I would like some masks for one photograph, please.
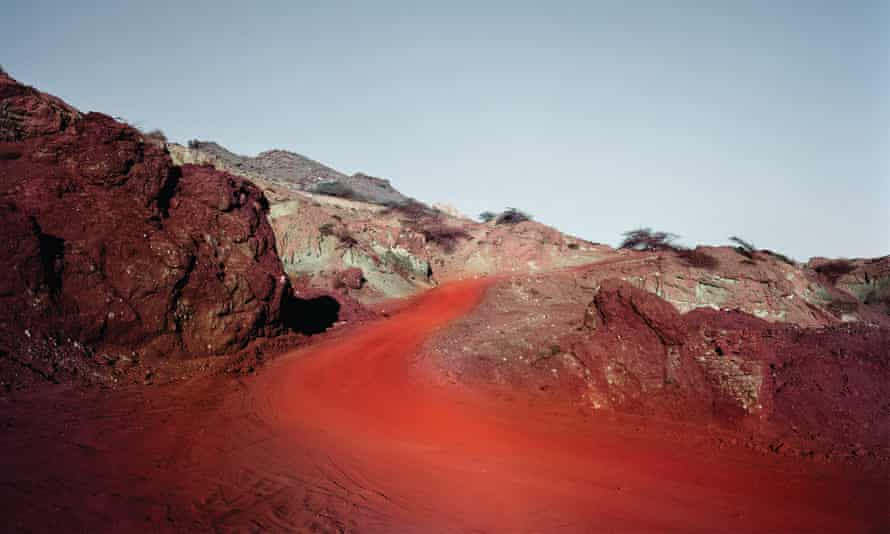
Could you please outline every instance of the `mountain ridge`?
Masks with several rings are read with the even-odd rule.
[[[261,179],[297,191],[303,191],[342,197],[382,205],[403,205],[411,200],[394,188],[388,180],[367,175],[360,172],[349,175],[301,154],[283,149],[272,149],[263,151],[253,157],[240,155],[213,141],[192,140],[185,146],[175,143],[167,144],[174,162],[180,165],[188,163],[209,164],[221,170],[252,179]]]

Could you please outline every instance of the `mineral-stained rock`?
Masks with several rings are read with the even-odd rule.
[[[154,355],[202,355],[223,353],[244,345],[249,339],[279,331],[281,301],[288,288],[266,216],[267,203],[260,190],[247,181],[205,166],[174,167],[164,147],[146,140],[140,131],[96,112],[83,115],[61,101],[0,74],[0,174],[0,274],[0,350],[13,355],[25,329],[110,350],[141,350]]]

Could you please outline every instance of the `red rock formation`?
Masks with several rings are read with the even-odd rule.
[[[451,380],[486,389],[491,387],[500,395],[587,411],[608,411],[715,426],[755,438],[756,443],[796,454],[857,456],[890,460],[890,404],[890,362],[887,358],[890,329],[863,321],[808,327],[764,320],[739,310],[699,308],[683,314],[669,302],[631,282],[612,278],[598,279],[595,286],[585,286],[589,278],[561,272],[533,277],[507,278],[494,285],[476,310],[442,330],[424,349],[430,363]]]
[[[890,330],[863,324],[843,324],[820,328],[805,328],[784,324],[773,324],[741,312],[700,309],[683,315],[665,301],[625,282],[609,280],[602,285],[587,313],[599,319],[571,350],[591,372],[591,383],[604,404],[623,411],[660,414],[682,419],[708,419],[731,424],[741,424],[766,434],[777,433],[805,449],[810,442],[837,446],[858,445],[880,449],[890,440],[890,414],[885,400],[890,393],[890,364],[885,357],[890,341]]]
[[[281,300],[288,288],[266,216],[267,204],[260,190],[246,180],[206,167],[174,167],[164,147],[146,140],[140,131],[96,112],[83,115],[60,101],[0,74],[0,222],[3,234],[0,262],[0,350],[14,356],[21,341],[29,336],[50,335],[64,343],[74,341],[114,351],[140,350],[151,356],[220,354],[242,346],[250,339],[279,331]]]

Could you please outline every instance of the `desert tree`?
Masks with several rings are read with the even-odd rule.
[[[481,213],[480,213],[478,217],[482,222],[487,223],[488,223],[494,220],[497,216],[498,215],[493,212],[489,211],[485,211]]]
[[[145,138],[162,143],[167,143],[167,138],[165,134],[162,130],[158,129],[154,129],[144,134]]]
[[[645,251],[670,250],[676,250],[677,248],[673,242],[680,237],[675,234],[664,232],[656,232],[649,228],[640,228],[623,233],[624,238],[619,248],[625,249]]]
[[[855,270],[856,266],[854,263],[846,259],[838,259],[829,261],[814,268],[815,271],[826,277],[834,284],[836,283],[839,278]]]
[[[508,207],[498,215],[495,220],[495,224],[501,225],[504,224],[517,224],[526,221],[532,220],[532,215],[516,208]]]

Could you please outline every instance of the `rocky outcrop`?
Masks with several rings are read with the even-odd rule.
[[[32,137],[59,132],[81,116],[80,112],[57,98],[40,92],[32,88],[17,83],[0,70],[0,142],[20,141]],[[14,159],[18,157],[16,151],[9,150],[0,154],[0,159]]]
[[[469,276],[507,272],[539,271],[587,263],[602,257],[612,249],[568,236],[542,224],[530,221],[514,225],[482,224],[459,218],[416,204],[408,208],[391,208],[333,197],[301,193],[277,194],[271,205],[270,216],[285,270],[294,277],[307,278],[312,286],[329,289],[336,282],[337,273],[350,268],[360,268],[366,281],[359,290],[350,291],[354,297],[365,302],[410,295],[427,289],[441,283]]]
[[[590,334],[570,345],[573,353],[591,371],[589,399],[601,406],[625,411],[661,414],[675,418],[713,420],[725,424],[742,424],[764,435],[779,436],[803,450],[819,445],[882,448],[890,437],[890,414],[886,400],[889,393],[890,363],[886,357],[886,347],[890,345],[890,330],[864,325],[839,325],[815,329],[772,324],[743,313],[701,309],[682,315],[660,298],[623,282],[611,280],[604,282],[588,310],[601,320],[589,328]]]
[[[721,310],[739,310],[771,322],[783,322],[812,327],[832,324],[843,321],[852,322],[858,321],[890,326],[890,317],[869,302],[861,302],[841,284],[837,284],[806,265],[789,262],[771,253],[759,251],[748,257],[729,247],[701,247],[695,249],[692,256],[686,251],[664,251],[648,253],[621,250],[613,260],[579,271],[579,284],[592,289],[607,278],[619,278],[665,299],[683,313],[702,308]]]
[[[825,322],[811,327],[763,319],[737,309],[700,306],[685,312],[635,281],[608,276],[622,270],[607,261],[581,271],[514,277],[495,284],[475,311],[446,328],[425,347],[426,360],[452,381],[493,389],[508,397],[527,397],[542,402],[558,401],[582,410],[606,410],[717,426],[751,433],[761,443],[802,454],[825,453],[847,455],[875,454],[887,458],[886,442],[890,437],[890,362],[887,358],[890,329],[864,321],[846,322],[825,313]]]
[[[3,240],[0,257],[0,351],[15,359],[25,341],[43,336],[59,343],[88,345],[112,353],[159,357],[219,354],[237,349],[253,338],[279,332],[281,302],[288,289],[266,213],[268,205],[261,191],[246,180],[208,167],[174,166],[164,147],[146,140],[140,131],[98,113],[81,114],[59,100],[0,75],[0,208]]]

